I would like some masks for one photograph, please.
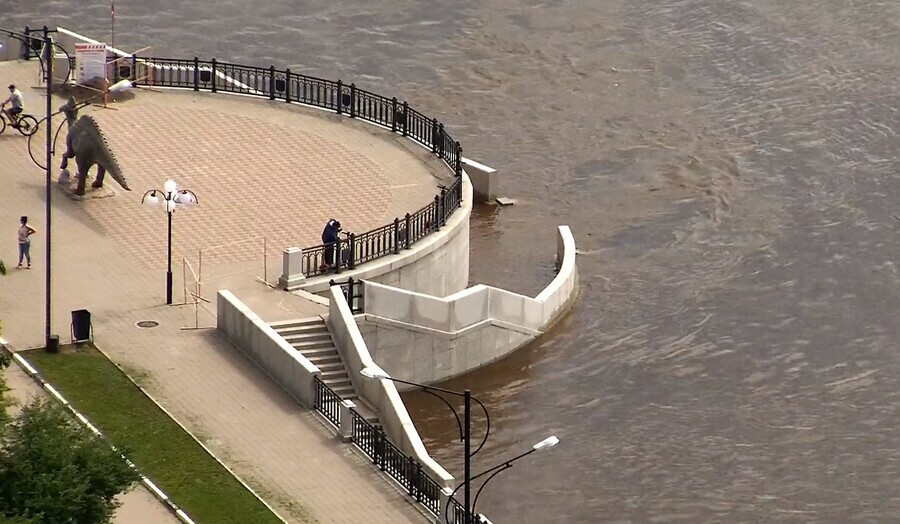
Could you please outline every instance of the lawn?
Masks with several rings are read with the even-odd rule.
[[[69,350],[56,354],[33,352],[25,356],[47,381],[54,385],[70,403],[104,433],[113,444],[125,450],[129,459],[197,523],[277,523],[282,522],[159,408],[114,365],[94,348],[82,347],[77,351]]]

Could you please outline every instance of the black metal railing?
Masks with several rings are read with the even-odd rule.
[[[350,308],[352,313],[356,314],[364,312],[364,304],[363,285],[362,281],[350,277],[345,283],[338,283],[333,279],[329,281],[329,286],[339,285],[346,301]]]
[[[390,441],[386,437],[382,429],[371,424],[355,411],[351,409],[352,421],[352,441],[381,470],[387,474],[405,489],[409,496],[421,504],[436,516],[441,514],[441,485],[424,471],[421,464],[412,457],[406,455]]]
[[[360,234],[349,234],[335,243],[303,248],[302,271],[307,277],[340,272],[383,257],[397,254],[425,236],[440,229],[462,202],[461,158],[462,148],[445,130],[443,124],[418,112],[406,103],[359,89],[355,85],[312,77],[270,67],[264,68],[200,59],[141,58],[132,56],[132,81],[158,86],[243,94],[311,105],[378,124],[410,138],[427,147],[450,167],[456,176],[455,180],[422,209],[398,218],[391,223]]]
[[[354,409],[351,408],[351,441],[382,471],[403,487],[409,496],[436,516],[441,516],[444,509],[441,504],[441,484],[424,471],[422,464],[413,457],[407,455],[388,439],[382,428],[370,423]],[[315,399],[314,408],[338,429],[341,424],[340,405],[343,399],[315,376]],[[466,524],[463,505],[451,498],[447,511],[451,524]],[[476,524],[474,519],[470,524]]]
[[[156,86],[242,94],[311,105],[378,124],[422,144],[443,160],[456,176],[455,180],[421,210],[397,218],[391,223],[357,235],[350,234],[336,243],[303,248],[302,273],[308,277],[341,272],[344,268],[353,269],[358,265],[408,249],[417,241],[445,225],[448,218],[462,203],[462,147],[446,131],[442,123],[419,112],[394,98],[389,98],[357,88],[355,84],[344,84],[341,80],[333,81],[295,73],[290,70],[240,65],[212,60],[139,57],[134,54],[131,58],[130,79],[137,84],[145,83]],[[23,46],[25,60],[36,56],[41,51],[42,40],[31,38],[32,46]],[[37,33],[26,27],[25,36]]]
[[[315,388],[314,403],[314,409],[322,414],[328,421],[332,422],[335,426],[340,427],[341,422],[340,407],[342,400],[332,389],[316,376],[314,379]]]

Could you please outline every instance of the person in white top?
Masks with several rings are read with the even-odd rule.
[[[12,105],[9,110],[4,110],[9,117],[14,127],[18,127],[18,115],[24,111],[24,104],[21,92],[16,87],[13,83],[8,86],[11,95],[0,105],[0,109],[3,109],[8,104]]]
[[[22,268],[23,259],[27,261],[27,268],[31,269],[30,244],[30,236],[34,234],[36,231],[33,227],[29,225],[27,216],[22,216],[20,219],[20,226],[18,230],[19,259],[17,268]]]

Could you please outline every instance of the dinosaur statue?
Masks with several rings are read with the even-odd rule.
[[[60,169],[66,170],[69,159],[74,157],[77,167],[76,180],[77,184],[73,194],[80,195],[85,195],[85,183],[88,172],[92,166],[97,165],[97,177],[90,187],[102,189],[106,171],[108,171],[114,180],[124,189],[130,191],[128,184],[122,173],[118,163],[96,121],[90,115],[84,115],[76,121],[78,109],[74,98],[70,97],[69,101],[59,109],[66,117],[68,128],[68,133],[66,139],[66,150],[62,158]]]

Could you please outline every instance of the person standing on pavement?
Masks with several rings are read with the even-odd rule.
[[[27,269],[31,269],[30,244],[30,236],[34,234],[36,231],[33,227],[29,225],[27,216],[22,216],[20,219],[20,226],[18,230],[18,236],[19,256],[17,268],[22,268],[23,258],[27,263]]]

